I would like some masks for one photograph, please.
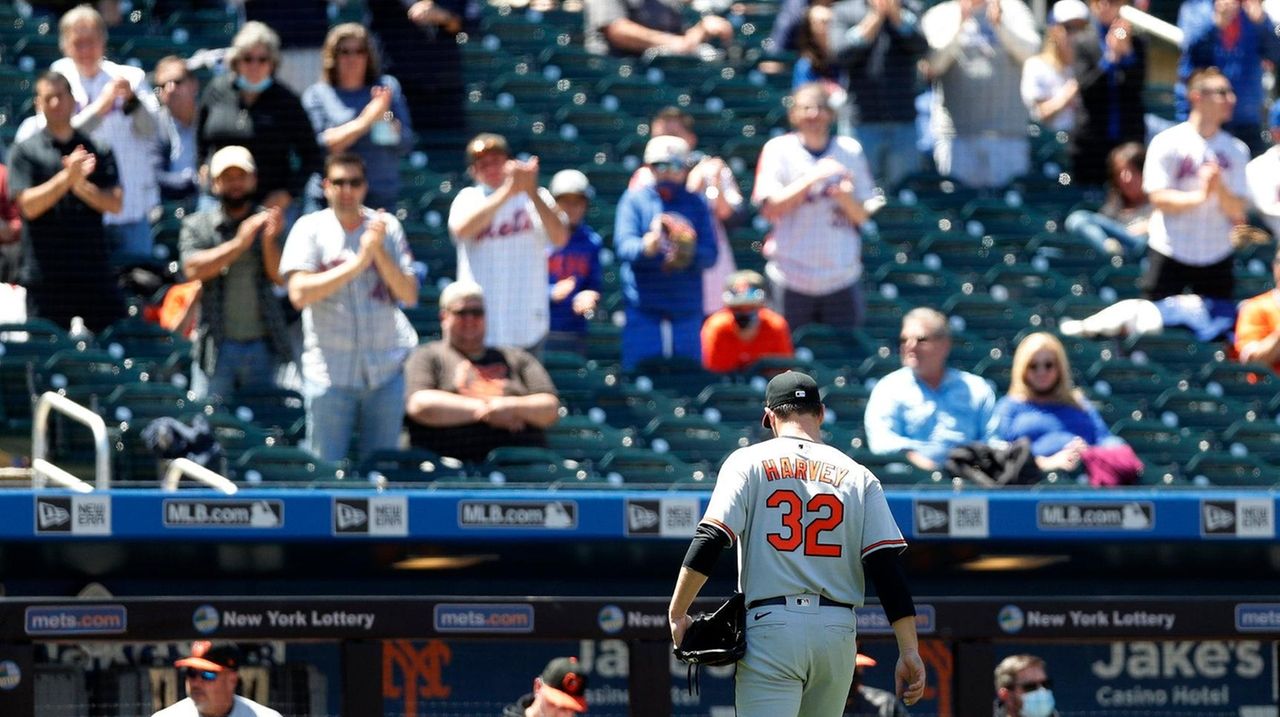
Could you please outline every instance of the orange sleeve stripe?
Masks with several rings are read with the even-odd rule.
[[[869,553],[882,548],[895,546],[904,547],[906,546],[906,540],[901,538],[897,539],[881,540],[868,546],[862,550],[861,555],[865,557]]]
[[[704,519],[704,522],[713,526],[721,530],[728,536],[731,546],[736,544],[737,540],[735,533],[728,526],[717,520],[713,519]]]

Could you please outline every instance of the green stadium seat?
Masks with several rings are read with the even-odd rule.
[[[963,229],[968,233],[975,236],[993,232],[1004,233],[1024,233],[1029,236],[1055,227],[1049,217],[1030,210],[1023,206],[1011,206],[1001,200],[973,199],[962,207],[960,214]]]
[[[584,469],[575,461],[567,459],[551,449],[534,447],[509,446],[492,449],[479,469],[481,474],[489,476],[491,481],[506,484],[543,484],[548,485]]]
[[[499,75],[490,82],[488,88],[489,94],[498,99],[498,106],[504,106],[503,95],[507,95],[526,113],[539,116],[552,113],[559,107],[569,102],[569,81],[548,79],[540,73],[532,72],[510,72]],[[525,122],[521,122],[521,126],[529,126]]]
[[[668,395],[660,392],[641,390],[632,385],[624,385],[607,392],[600,393],[595,396],[594,405],[588,413],[593,419],[598,417],[611,426],[621,429],[638,429],[648,424],[655,416],[674,415],[677,402]]]
[[[1188,331],[1177,328],[1166,328],[1161,334],[1137,334],[1126,337],[1123,342],[1123,352],[1136,359],[1144,359],[1156,362],[1175,376],[1191,377],[1205,367],[1225,360],[1225,351],[1223,345],[1203,342]]]
[[[916,306],[938,306],[950,295],[960,290],[960,282],[956,276],[944,268],[933,268],[921,263],[906,262],[885,265],[876,270],[874,280],[883,295],[898,299]]]
[[[1145,463],[1165,464],[1170,463],[1183,464],[1202,451],[1199,440],[1193,438],[1184,430],[1172,427],[1156,420],[1122,419],[1112,427],[1113,433],[1126,441]]]
[[[1041,269],[1029,264],[996,265],[987,271],[983,278],[987,286],[991,288],[992,295],[999,295],[1028,306],[1039,304],[1049,307],[1063,296],[1075,293],[1083,293],[1083,288],[1057,272],[1050,269]],[[1002,292],[995,287],[1002,287]]]
[[[1244,412],[1243,407],[1229,400],[1225,400],[1206,391],[1190,389],[1171,388],[1163,392],[1156,398],[1151,407],[1152,413],[1168,424],[1189,428],[1194,431],[1219,431],[1229,426],[1241,417]]]
[[[1197,454],[1187,462],[1185,472],[1196,483],[1202,478],[1213,485],[1218,486],[1267,488],[1274,488],[1280,480],[1273,465],[1269,465],[1258,457],[1250,455],[1237,456],[1224,452],[1210,451]]]
[[[607,107],[611,101],[616,101],[618,107],[625,107],[627,113],[636,117],[645,118],[649,117],[665,106],[678,104],[681,93],[660,85],[656,85],[642,76],[631,75],[626,77],[618,76],[606,77],[595,84],[594,91],[600,102]]]
[[[1240,452],[1256,456],[1276,466],[1280,466],[1280,427],[1270,421],[1239,419],[1221,433],[1221,441],[1233,454]]]
[[[545,48],[539,55],[540,61],[545,71],[550,71],[551,75],[570,80],[575,86],[594,87],[597,82],[611,76],[616,76],[622,63],[614,58],[596,55],[577,45],[557,46]]]
[[[379,475],[390,483],[406,483],[423,484],[433,482],[446,476],[463,476],[465,472],[459,462],[453,459],[446,459],[429,450],[417,448],[407,449],[381,449],[373,452],[359,463],[356,473],[369,479]]]
[[[763,413],[764,395],[763,388],[757,384],[726,383],[707,386],[696,398],[694,405],[697,411],[714,423],[732,426],[750,425],[754,421],[758,421]]]
[[[206,416],[215,438],[224,451],[224,459],[230,467],[249,449],[272,444],[274,439],[269,431],[248,421],[243,420],[223,411],[214,411]]]
[[[809,360],[792,357],[762,357],[745,369],[742,374],[754,381],[767,383],[767,380],[780,373],[790,370],[794,370],[809,374],[820,384],[830,383],[836,379],[838,372],[835,368],[814,360]]]
[[[941,213],[957,215],[957,208],[978,197],[979,190],[965,186],[960,181],[933,173],[922,172],[910,175],[899,182],[893,193],[903,203],[917,203]]]
[[[711,421],[699,416],[657,417],[644,428],[643,435],[650,448],[662,452],[669,452],[690,464],[703,463],[716,464],[726,455],[739,448],[750,444],[749,436],[745,433]]]
[[[696,468],[670,453],[659,453],[650,449],[640,448],[620,448],[609,452],[599,465],[598,471],[607,477],[618,476],[627,487],[669,487],[678,482],[692,481],[697,474],[707,475],[707,471]]]
[[[1074,235],[1062,232],[1041,232],[1032,237],[1026,244],[1026,253],[1032,257],[1044,260],[1050,268],[1068,277],[1090,278],[1109,261],[1091,245]]]
[[[236,462],[234,469],[234,479],[238,482],[254,485],[263,484],[275,484],[290,485],[337,481],[343,477],[338,465],[323,460],[306,449],[289,446],[261,446],[247,450]]]
[[[293,390],[274,387],[240,389],[234,395],[224,398],[224,405],[235,415],[243,420],[250,421],[270,431],[277,440],[296,445],[304,436],[306,427],[305,404],[302,394]]]
[[[857,329],[852,330],[821,324],[808,324],[793,331],[792,338],[798,355],[802,355],[801,349],[806,350],[812,359],[832,365],[852,365],[875,353],[877,346],[875,341],[866,333]]]
[[[827,385],[822,387],[820,392],[823,402],[828,414],[828,420],[841,424],[852,425],[860,425],[865,412],[865,408],[870,396],[870,390],[860,383],[843,381],[838,385]]]
[[[998,300],[988,295],[959,293],[948,297],[942,305],[942,310],[954,324],[959,323],[959,329],[985,339],[984,343],[997,342],[1006,342],[1014,329],[1027,326],[1038,326],[1042,320],[1041,316],[1024,307],[1012,302]]]
[[[1001,396],[1007,393],[1010,384],[1013,364],[1011,356],[1005,355],[988,357],[978,362],[972,371],[994,385],[996,395]]]
[[[577,140],[587,145],[613,145],[623,138],[637,134],[638,119],[617,110],[609,110],[599,105],[588,104],[561,107],[555,114],[554,120],[560,125],[562,136]],[[564,135],[566,124],[573,128],[569,135]]]
[[[572,40],[571,33],[540,22],[533,22],[521,15],[513,14],[508,16],[490,15],[481,22],[481,34],[486,36],[486,44],[489,36],[496,38],[499,43],[498,49],[510,55],[519,56],[535,56],[548,46],[570,44]]]
[[[1143,272],[1142,268],[1136,264],[1105,265],[1094,274],[1090,283],[1104,300],[1114,302],[1118,300],[1133,298],[1141,298],[1142,294],[1140,282]]]
[[[704,368],[699,360],[683,357],[665,357],[657,356],[640,361],[632,373],[635,384],[643,388],[647,383],[652,389],[665,392],[678,400],[691,398],[698,395],[706,386],[729,381],[728,377],[708,371]]]
[[[629,433],[604,423],[598,423],[585,416],[572,415],[563,417],[556,424],[544,430],[548,448],[571,460],[599,463],[611,451],[619,448],[634,447],[636,443],[635,437]]]
[[[890,201],[876,212],[872,217],[877,234],[883,234],[895,231],[905,231],[918,233],[938,231],[942,216],[928,208],[917,204],[904,204],[897,201]]]
[[[1141,363],[1128,359],[1110,359],[1096,362],[1085,370],[1085,385],[1091,386],[1098,394],[1128,396],[1143,403],[1148,403],[1162,392],[1175,386],[1176,381],[1155,363]]]
[[[1200,370],[1198,376],[1201,383],[1212,392],[1220,392],[1225,396],[1236,400],[1255,408],[1261,408],[1280,396],[1280,380],[1269,366],[1255,363],[1247,364],[1240,364],[1228,361],[1221,361],[1206,364]]]

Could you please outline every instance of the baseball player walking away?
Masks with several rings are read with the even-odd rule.
[[[864,603],[865,578],[870,576],[897,639],[899,655],[895,670],[895,689],[909,707],[921,698],[925,685],[924,665],[918,651],[914,604],[897,556],[906,543],[890,512],[878,479],[865,468],[819,439],[824,412],[815,380],[806,374],[789,371],[774,377],[767,386],[763,425],[771,429],[774,439],[733,452],[721,469],[706,513],[700,522],[683,563],[669,607],[669,621],[674,643],[679,646],[692,619],[686,614],[725,547],[737,546],[739,583],[747,603],[746,652],[736,669],[735,704],[738,717],[837,717],[842,714],[856,664],[856,621],[853,608]]]

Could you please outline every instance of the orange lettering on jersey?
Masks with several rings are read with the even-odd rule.
[[[835,471],[832,465],[821,461],[820,466],[820,470],[816,471],[817,475],[816,479],[820,482],[828,484],[833,484],[833,480],[831,474]]]
[[[797,480],[812,480],[812,473],[810,472],[811,462],[804,459],[796,459],[795,464],[795,473],[794,478]]]
[[[782,477],[775,462],[772,459],[762,460],[761,466],[764,472],[767,481],[771,481],[780,480]]]
[[[781,477],[785,479],[792,479],[795,477],[795,473],[792,462],[789,458],[784,457],[779,459]]]
[[[838,474],[832,483],[835,487],[839,487],[845,479],[849,472],[849,468],[845,468],[841,469],[838,469]]]

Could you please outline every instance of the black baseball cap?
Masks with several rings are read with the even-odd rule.
[[[805,373],[789,370],[776,376],[770,380],[766,388],[765,407],[771,409],[786,403],[818,407],[822,405],[818,385],[812,377]],[[766,415],[761,422],[764,427],[769,428]]]
[[[555,706],[579,712],[587,712],[587,703],[585,697],[587,679],[575,657],[559,657],[551,660],[541,674],[542,689],[548,701]]]
[[[174,666],[180,668],[187,667],[218,672],[225,670],[237,671],[242,659],[240,650],[233,644],[227,643],[214,644],[208,641],[197,641],[192,644],[190,656],[176,661]]]

